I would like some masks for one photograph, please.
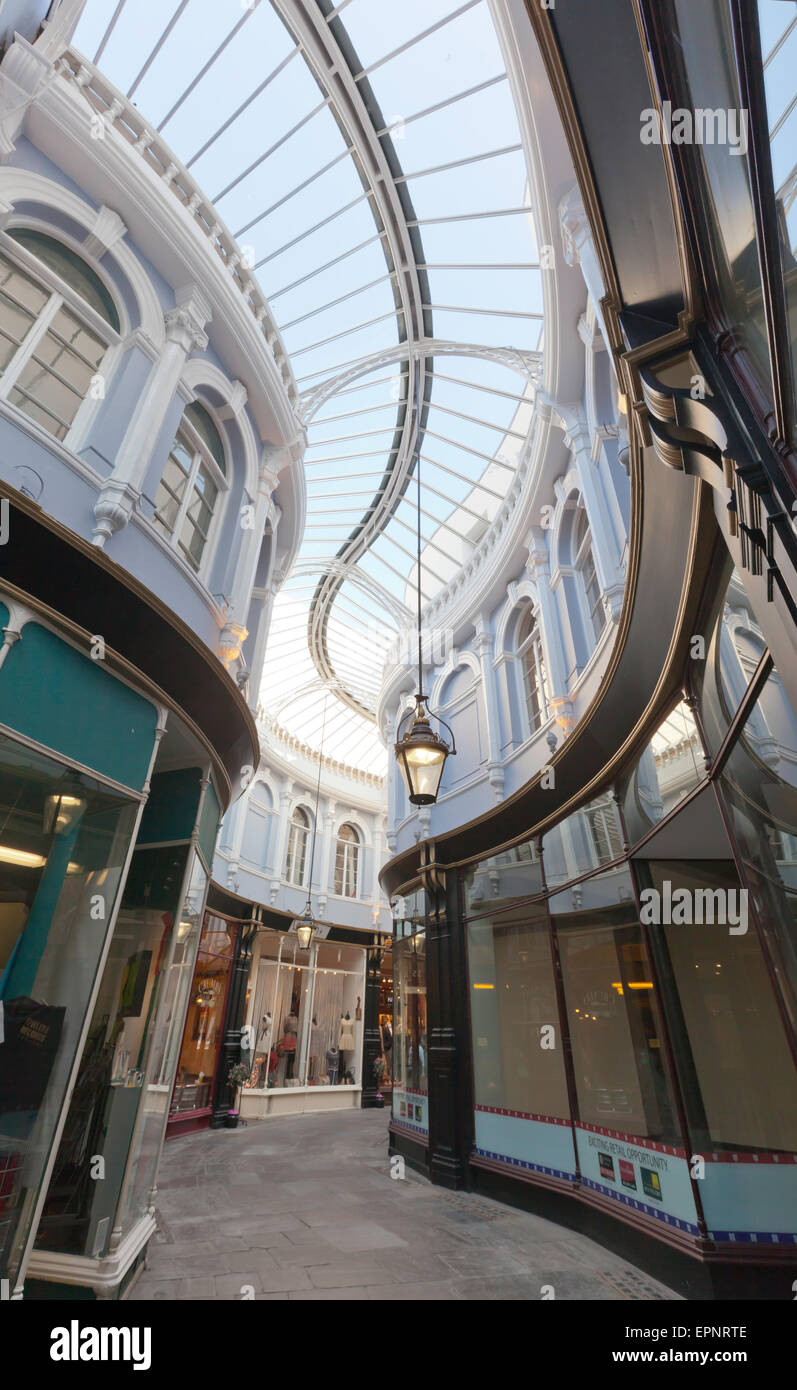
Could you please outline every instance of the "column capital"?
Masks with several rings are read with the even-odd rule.
[[[208,339],[204,329],[211,317],[211,309],[200,290],[193,285],[177,291],[175,307],[164,314],[164,322],[167,342],[177,344],[187,355],[194,350],[204,350],[208,344]]]

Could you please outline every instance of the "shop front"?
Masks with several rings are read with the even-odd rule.
[[[189,998],[186,1018],[169,1111],[167,1139],[207,1127],[211,1119],[213,1098],[220,1063],[224,1053],[222,1048],[232,967],[236,948],[237,926],[211,912],[206,912]]]
[[[271,1114],[359,1107],[362,1089],[363,1023],[366,951],[360,946],[328,939],[315,940],[303,951],[294,931],[259,930],[253,950],[247,1018],[253,1041],[250,1076],[241,1093],[241,1117],[255,1119]]]
[[[612,785],[542,834],[449,872],[445,891],[429,875],[423,922],[397,922],[394,949],[396,999],[391,1147],[435,1178],[435,1163],[456,1182],[585,1228],[682,1288],[689,1297],[788,1296],[797,1267],[797,1090],[795,1082],[797,839],[797,721],[771,657],[756,642],[751,618],[740,633],[738,611],[723,605],[721,587],[705,629],[707,655],[686,698],[670,707]],[[729,643],[729,613],[737,647]]]

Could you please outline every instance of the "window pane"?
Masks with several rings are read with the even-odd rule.
[[[17,349],[48,300],[48,294],[4,258],[0,256],[0,371],[5,369]]]
[[[793,1103],[796,1076],[767,971],[733,863],[708,861],[702,864],[674,862],[649,864],[653,886],[659,895],[661,919],[687,916],[687,920],[666,922],[657,930],[665,939],[670,969],[676,984],[685,1037],[677,1054],[693,1142],[702,1148],[797,1151],[797,1110]],[[678,905],[687,902],[687,913]]]
[[[37,345],[35,352],[18,377],[9,399],[60,439],[64,438],[90,385],[93,376],[106,351],[106,345],[87,329],[68,311],[62,308],[57,313],[51,328]]]
[[[3,890],[0,966],[5,1038],[0,1050],[0,1277],[10,1278],[12,1287],[76,1056],[87,1005],[104,945],[135,821],[136,805],[101,787],[88,776],[68,773],[63,767],[4,738],[0,740],[0,803],[4,809],[0,862]],[[90,908],[101,890],[105,909],[101,919]]]
[[[558,1174],[574,1175],[573,1145],[567,1085],[546,910],[542,905],[472,922],[467,930],[474,1083],[476,1149],[485,1157],[512,1160],[530,1168],[552,1168]]]
[[[8,234],[46,264],[73,289],[104,319],[119,333],[120,327],[119,316],[112,298],[100,279],[90,267],[68,247],[43,233],[26,229],[16,229]]]
[[[565,819],[543,836],[543,857],[547,886],[560,884],[609,862],[622,854],[622,834],[614,799],[608,794],[595,800]]]
[[[634,768],[622,793],[623,812],[629,843],[633,845],[667,814],[703,780],[706,774],[702,756],[702,747],[694,719],[686,705],[682,701],[662,723]]]
[[[394,1083],[392,1098],[392,1113],[394,1123],[422,1136],[428,1135],[428,1077],[425,932],[394,941],[394,998],[395,1002],[393,1047]]]
[[[551,901],[552,917],[557,930],[571,1040],[580,1122],[614,1129],[667,1144],[681,1144],[675,1109],[663,1064],[662,1027],[652,974],[633,900],[622,906],[591,906],[589,889],[595,881],[584,884],[585,896],[576,910],[563,894]],[[625,869],[624,874],[630,891],[630,877]],[[572,909],[557,913],[558,906]]]

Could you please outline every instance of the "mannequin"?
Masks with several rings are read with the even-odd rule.
[[[342,1053],[352,1052],[355,1046],[354,1035],[354,1023],[347,1010],[345,1016],[341,1017],[339,1029],[338,1044],[339,1051]]]
[[[285,1020],[283,1034],[279,1044],[279,1053],[286,1058],[286,1066],[283,1079],[285,1083],[293,1080],[294,1069],[296,1057],[298,1025],[298,1018],[294,1013],[290,1013]]]
[[[329,1082],[330,1085],[336,1085],[337,1081],[340,1058],[338,1049],[333,1045],[326,1051],[326,1059]]]
[[[319,1059],[322,1057],[324,1049],[323,1038],[323,1031],[318,1023],[317,1016],[313,1015],[312,1024],[310,1035],[309,1051],[310,1067],[310,1078],[314,1080],[317,1072]]]

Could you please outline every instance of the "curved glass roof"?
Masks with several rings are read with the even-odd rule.
[[[373,773],[383,772],[387,760],[373,718],[385,658],[398,635],[409,639],[414,620],[417,540],[416,445],[420,442],[424,601],[455,576],[483,534],[510,486],[529,433],[542,330],[542,289],[521,136],[502,54],[486,0],[346,0],[334,7],[329,0],[88,0],[73,42],[155,125],[215,205],[258,277],[289,352],[306,430],[307,525],[299,556],[275,603],[260,700],[267,717],[316,748],[327,704],[324,753]]]

